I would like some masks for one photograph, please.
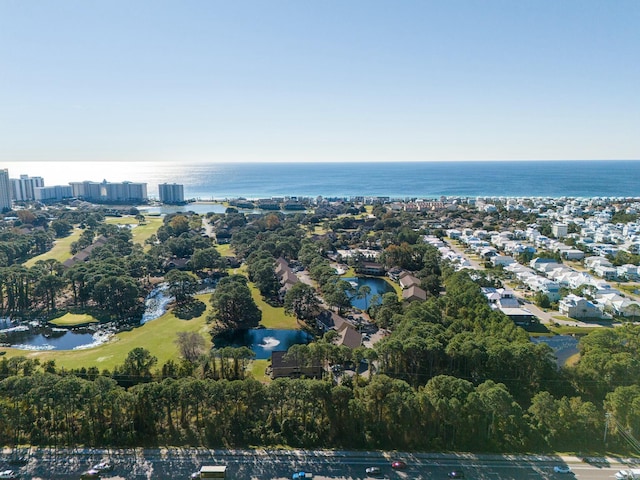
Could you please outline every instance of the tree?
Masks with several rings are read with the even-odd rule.
[[[114,376],[124,385],[134,385],[138,383],[147,382],[151,381],[152,377],[151,369],[157,364],[157,357],[153,356],[149,351],[141,347],[137,347],[129,352],[123,364],[119,370]]]
[[[300,319],[308,319],[313,317],[317,312],[320,306],[320,302],[313,287],[302,282],[298,282],[291,287],[286,293],[284,299],[284,308],[286,313],[293,314]]]
[[[187,302],[196,291],[198,283],[197,279],[190,273],[174,269],[169,272],[165,277],[165,279],[168,283],[168,289],[170,294],[175,297],[177,303],[180,304]]]
[[[53,221],[52,220],[50,227],[54,231],[57,238],[67,237],[73,228],[73,227],[70,223],[65,220],[58,219]]]
[[[349,297],[347,291],[352,289],[348,282],[342,280],[335,283],[328,283],[323,286],[323,296],[326,302],[333,307],[337,308],[339,314],[352,305]]]
[[[99,280],[95,285],[93,291],[93,298],[106,312],[115,317],[124,317],[131,316],[137,307],[141,306],[140,290],[136,281],[130,277],[124,276],[111,276]]]
[[[357,297],[359,299],[364,299],[365,303],[365,311],[368,310],[368,297],[371,293],[371,288],[367,285],[363,285],[358,288]]]
[[[238,329],[251,328],[257,326],[261,319],[262,312],[258,308],[251,295],[251,292],[248,287],[246,278],[240,275],[235,275],[221,279],[210,299],[212,305],[214,309],[213,317],[225,328]]]
[[[175,342],[177,345],[181,356],[186,360],[193,363],[198,360],[205,350],[205,341],[203,337],[196,332],[178,332],[176,338]]]
[[[225,264],[218,250],[214,247],[208,247],[210,248],[199,249],[194,252],[190,260],[190,264],[193,271],[199,271],[207,269],[212,270],[224,269]]]

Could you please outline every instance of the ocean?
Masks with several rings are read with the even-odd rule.
[[[18,178],[20,174],[43,177],[46,185],[65,185],[72,181],[121,181],[146,182],[149,198],[157,198],[158,183],[183,183],[186,199],[213,200],[238,197],[255,198],[279,196],[338,197],[367,196],[387,196],[395,198],[419,198],[495,196],[520,197],[640,197],[640,161],[610,161],[499,161],[352,163],[205,163],[192,164],[163,162],[9,162],[0,164],[0,168],[8,168],[10,178]]]

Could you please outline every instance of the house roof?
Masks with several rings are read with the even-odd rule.
[[[339,330],[340,335],[340,339],[339,344],[354,349],[362,345],[362,334],[357,331],[351,324],[345,323],[342,329]]]
[[[419,300],[424,301],[427,297],[426,291],[419,287],[414,285],[402,291],[402,295],[405,300]]]

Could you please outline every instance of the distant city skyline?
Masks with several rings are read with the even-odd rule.
[[[544,1],[415,1],[397,2],[368,0],[311,2],[240,0],[236,2],[192,0],[182,2],[113,0],[52,2],[7,0],[0,3],[0,169],[8,162],[112,161],[229,162],[320,162],[572,160],[640,159],[640,66],[636,60],[640,46],[640,2],[629,0],[606,2],[591,0]]]

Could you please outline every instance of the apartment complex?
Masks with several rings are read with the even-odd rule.
[[[79,182],[71,182],[72,195],[77,198],[92,202],[116,203],[133,202],[146,202],[148,198],[147,195],[147,183],[124,182],[116,183],[108,182],[105,180],[102,182],[93,182],[89,181]]]
[[[0,212],[10,210],[12,205],[11,198],[11,187],[8,170],[6,169],[0,169]]]
[[[166,183],[158,185],[159,193],[159,199],[162,203],[171,204],[175,204],[184,203],[184,186],[181,184],[169,184]]]
[[[39,187],[44,187],[44,179],[38,176],[34,177],[30,177],[27,175],[20,175],[20,178],[16,179],[10,179],[11,187],[11,195],[13,200],[17,202],[35,201],[35,189]]]
[[[35,200],[46,203],[49,202],[56,202],[65,199],[73,197],[72,188],[68,186],[58,186],[40,187],[36,187],[34,191]]]

